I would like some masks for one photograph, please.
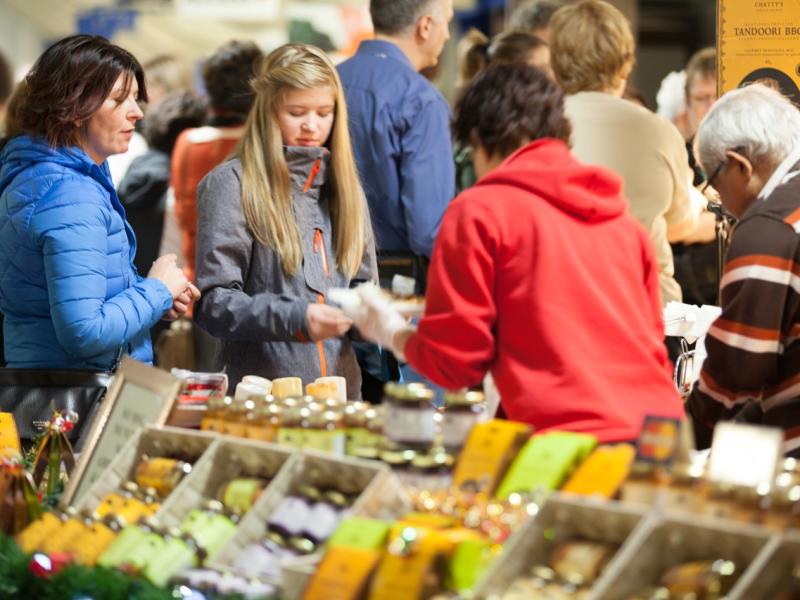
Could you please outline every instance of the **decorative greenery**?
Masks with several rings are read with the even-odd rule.
[[[11,538],[0,535],[0,600],[23,598],[29,598],[39,600],[174,600],[182,597],[172,591],[158,588],[142,578],[129,575],[118,570],[69,564],[52,576],[38,576],[31,568],[31,556],[24,553]],[[241,596],[215,595],[214,600],[244,600]]]

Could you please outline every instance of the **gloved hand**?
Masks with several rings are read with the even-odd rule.
[[[399,349],[395,347],[396,334],[401,331],[414,329],[404,317],[391,305],[391,301],[373,283],[366,283],[355,289],[361,301],[359,308],[348,314],[364,338],[379,344],[384,348],[392,351],[400,361],[406,360]]]

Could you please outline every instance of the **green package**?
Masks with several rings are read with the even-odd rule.
[[[172,536],[166,539],[165,544],[151,556],[144,571],[145,577],[158,587],[164,587],[173,576],[190,567],[197,566],[197,557],[193,548],[184,540],[179,537]]]
[[[234,535],[236,530],[236,525],[225,515],[208,511],[193,510],[181,526],[181,531],[190,534],[207,553],[208,558],[212,558]]]
[[[145,530],[138,526],[128,526],[123,530],[106,550],[98,558],[97,565],[104,567],[115,567],[121,564],[129,553],[132,548],[141,543],[147,534]]]
[[[533,436],[522,449],[512,464],[497,491],[497,498],[506,499],[513,493],[528,494],[539,491],[550,491],[558,489],[577,466],[584,460],[597,444],[597,439],[592,435],[557,431]]]
[[[381,520],[358,517],[349,517],[341,521],[325,546],[331,547],[336,546],[342,546],[367,550],[380,550],[384,545],[388,536],[390,528],[389,524]]]
[[[459,543],[450,560],[449,567],[449,577],[448,588],[452,591],[463,593],[472,590],[494,561],[497,555],[491,543],[485,540],[467,540]]]

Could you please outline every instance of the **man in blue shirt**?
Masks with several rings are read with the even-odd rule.
[[[379,260],[382,280],[391,276],[390,264],[397,264],[396,256],[429,257],[443,213],[456,191],[450,131],[450,111],[445,99],[432,84],[419,73],[421,69],[436,65],[444,44],[449,37],[449,23],[453,16],[452,0],[370,0],[370,11],[376,35],[375,39],[362,42],[355,56],[340,65],[339,72],[345,89],[354,151],[369,205],[378,248],[382,256],[394,255],[391,260]]]

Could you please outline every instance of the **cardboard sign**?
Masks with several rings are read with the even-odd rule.
[[[62,496],[62,505],[77,504],[83,495],[102,474],[127,443],[143,428],[150,425],[163,425],[172,409],[176,397],[181,387],[181,381],[166,372],[125,357],[94,420],[75,468]]]
[[[712,481],[744,486],[753,487],[765,482],[772,483],[776,475],[782,454],[784,435],[783,431],[777,428],[742,424],[729,422],[721,422],[715,427],[708,469],[708,478]]]
[[[717,21],[718,59],[718,81],[720,94],[747,84],[757,82],[777,89],[800,107],[800,59],[798,53],[800,42],[800,0],[719,0]]]
[[[303,600],[356,600],[361,597],[369,577],[382,555],[379,551],[353,547],[337,546],[328,550],[306,589],[303,595]]]
[[[21,445],[19,436],[13,414],[9,413],[0,413],[0,459],[16,455],[21,454]]]

